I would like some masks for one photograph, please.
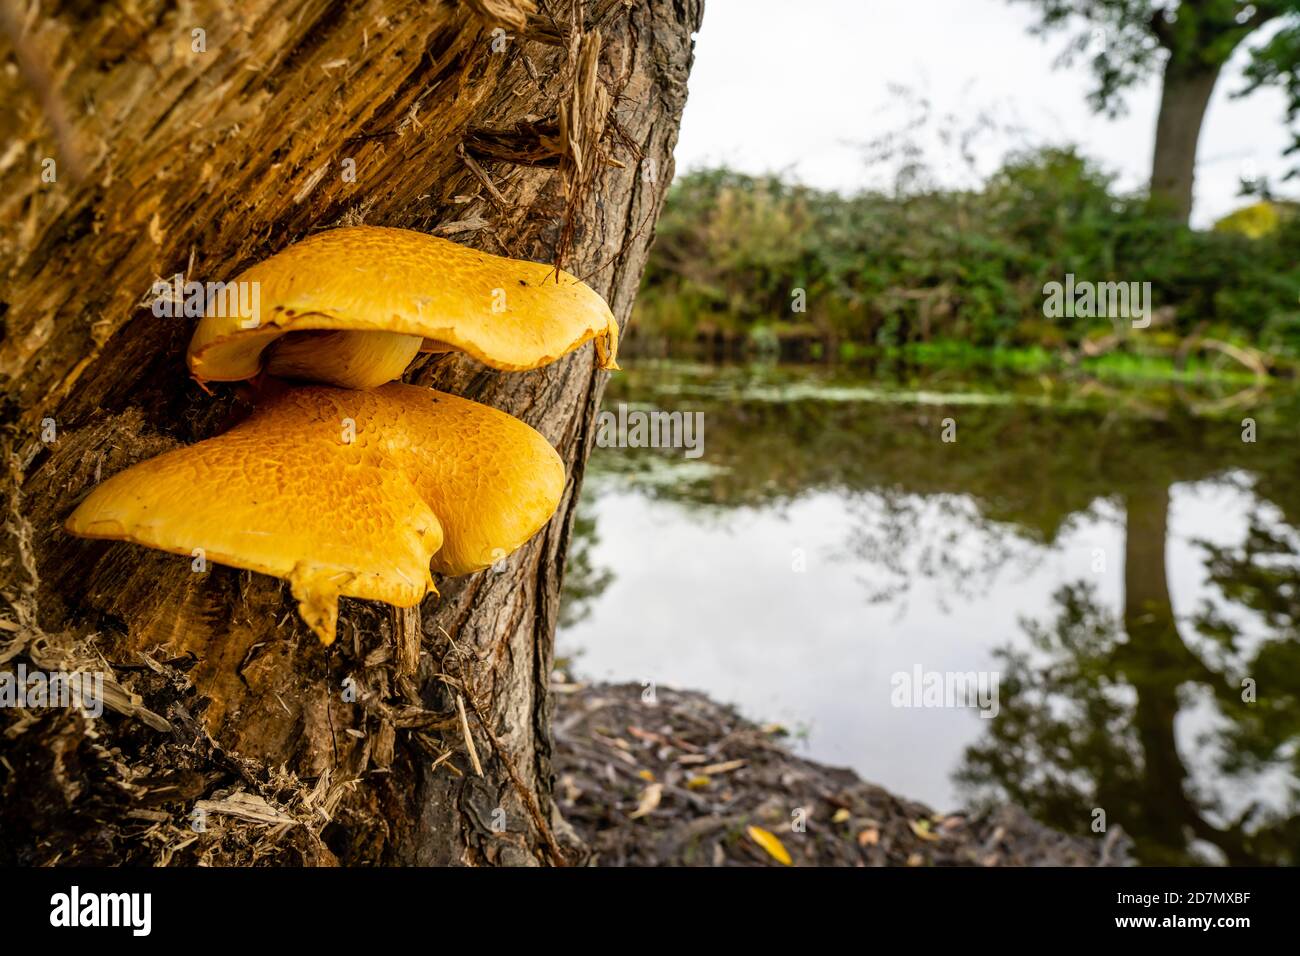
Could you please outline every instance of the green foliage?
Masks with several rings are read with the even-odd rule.
[[[793,184],[774,176],[751,176],[720,168],[681,176],[671,190],[638,304],[638,333],[680,340],[717,332],[769,343],[788,337],[805,337],[855,345],[892,346],[954,338],[981,347],[1037,346],[1054,349],[1112,329],[1109,319],[1045,317],[1043,285],[1072,273],[1082,282],[1152,282],[1152,307],[1175,306],[1175,332],[1185,334],[1204,322],[1204,333],[1292,356],[1300,355],[1300,216],[1258,239],[1222,232],[1197,232],[1151,214],[1144,197],[1117,193],[1110,178],[1071,149],[1047,149],[1013,157],[978,191],[933,190],[898,196],[869,192],[846,196]],[[801,289],[806,297],[806,311],[796,311]]]
[[[1300,17],[1289,22],[1272,36],[1269,41],[1252,51],[1252,58],[1246,69],[1248,84],[1242,95],[1266,85],[1281,88],[1286,96],[1287,106],[1287,120],[1293,131],[1292,142],[1287,151],[1288,156],[1300,152],[1300,133],[1295,125],[1300,118]],[[1292,170],[1288,178],[1296,176],[1296,170]],[[1296,8],[1300,8],[1300,4],[1293,4]]]
[[[1296,73],[1300,65],[1300,2],[1294,0],[1049,0],[1011,0],[1036,6],[1041,17],[1035,31],[1041,34],[1074,30],[1060,59],[1067,66],[1084,59],[1091,68],[1097,84],[1089,97],[1097,110],[1113,115],[1121,112],[1124,93],[1171,63],[1180,70],[1220,69],[1244,40],[1266,24],[1281,24],[1281,29],[1267,43],[1252,49],[1245,94],[1264,84],[1280,86],[1289,94],[1289,119],[1296,119],[1300,96]]]
[[[1275,231],[1284,213],[1280,211],[1278,204],[1266,201],[1262,201],[1239,209],[1217,221],[1213,227],[1219,231],[1243,235],[1249,238],[1261,238]]]

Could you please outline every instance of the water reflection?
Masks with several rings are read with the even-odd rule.
[[[636,401],[706,414],[705,456],[692,463],[660,450],[598,449],[594,456],[565,597],[571,626],[560,635],[561,651],[580,651],[579,669],[595,676],[689,684],[740,704],[755,717],[808,725],[813,756],[851,764],[866,778],[939,805],[1012,798],[1060,829],[1087,833],[1099,809],[1134,836],[1143,863],[1294,863],[1300,842],[1300,558],[1296,396],[1189,407],[1187,396],[1155,390],[1098,396],[1022,380],[978,391],[942,378],[919,381],[837,371],[654,366],[616,377],[607,402]],[[889,677],[916,664],[935,670],[998,670],[1002,678],[999,716],[985,721],[966,711],[902,711],[889,708]],[[1241,418],[1255,418],[1258,442],[1241,441]],[[956,420],[957,443],[938,440],[944,418]]]

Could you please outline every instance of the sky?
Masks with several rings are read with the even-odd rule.
[[[1116,120],[1092,113],[1086,98],[1094,83],[1086,65],[1054,67],[1068,35],[1033,36],[1034,6],[998,0],[707,0],[676,157],[678,171],[722,163],[750,173],[784,172],[809,185],[846,191],[893,183],[891,168],[866,163],[866,144],[917,116],[916,102],[928,99],[934,119],[929,128],[967,128],[983,113],[999,127],[976,141],[974,171],[961,162],[955,149],[943,147],[933,135],[923,145],[943,185],[970,185],[994,169],[1007,151],[1031,146],[1072,144],[1116,175],[1122,188],[1143,188],[1149,173],[1159,92],[1157,77],[1127,94],[1127,114]],[[1279,90],[1265,89],[1238,100],[1229,95],[1243,86],[1244,49],[1239,49],[1218,82],[1201,134],[1192,225],[1203,227],[1248,201],[1238,196],[1239,178],[1252,169],[1279,185],[1286,166],[1281,153],[1290,140],[1284,122],[1285,99]]]

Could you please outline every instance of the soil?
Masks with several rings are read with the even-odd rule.
[[[827,766],[795,755],[783,741],[786,731],[775,725],[760,726],[698,692],[654,688],[653,700],[644,700],[640,684],[583,684],[555,683],[556,798],[564,816],[592,850],[595,865],[612,866],[919,866],[942,865],[999,866],[1117,866],[1130,864],[1130,840],[1116,827],[1099,839],[1070,836],[1040,824],[1019,808],[1007,804],[976,813],[941,814],[860,779],[852,770]]]

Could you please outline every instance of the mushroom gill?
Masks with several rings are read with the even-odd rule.
[[[289,333],[273,342],[265,352],[265,370],[274,376],[291,379],[303,379],[354,388],[371,388],[399,378],[420,350],[423,341],[420,337],[391,333],[343,331]]]
[[[461,351],[495,369],[509,371],[534,370],[595,339],[599,366],[616,370],[618,325],[601,295],[568,273],[540,263],[498,257],[419,232],[385,227],[355,226],[320,232],[247,269],[234,280],[258,291],[242,300],[257,303],[254,315],[244,315],[217,299],[197,326],[187,354],[191,372],[199,381],[234,381],[252,378],[264,367],[273,374],[356,388],[371,387],[399,378],[417,351]]]
[[[445,393],[393,383],[369,392],[318,386],[283,390],[226,433],[140,463],[104,481],[83,500],[66,522],[66,530],[81,537],[121,540],[189,556],[199,550],[210,561],[286,578],[305,621],[326,645],[334,641],[339,595],[375,600],[410,608],[435,589],[429,569],[455,576],[488,567],[523,544],[551,518],[566,485],[563,462],[547,440],[528,425],[500,411]]]

